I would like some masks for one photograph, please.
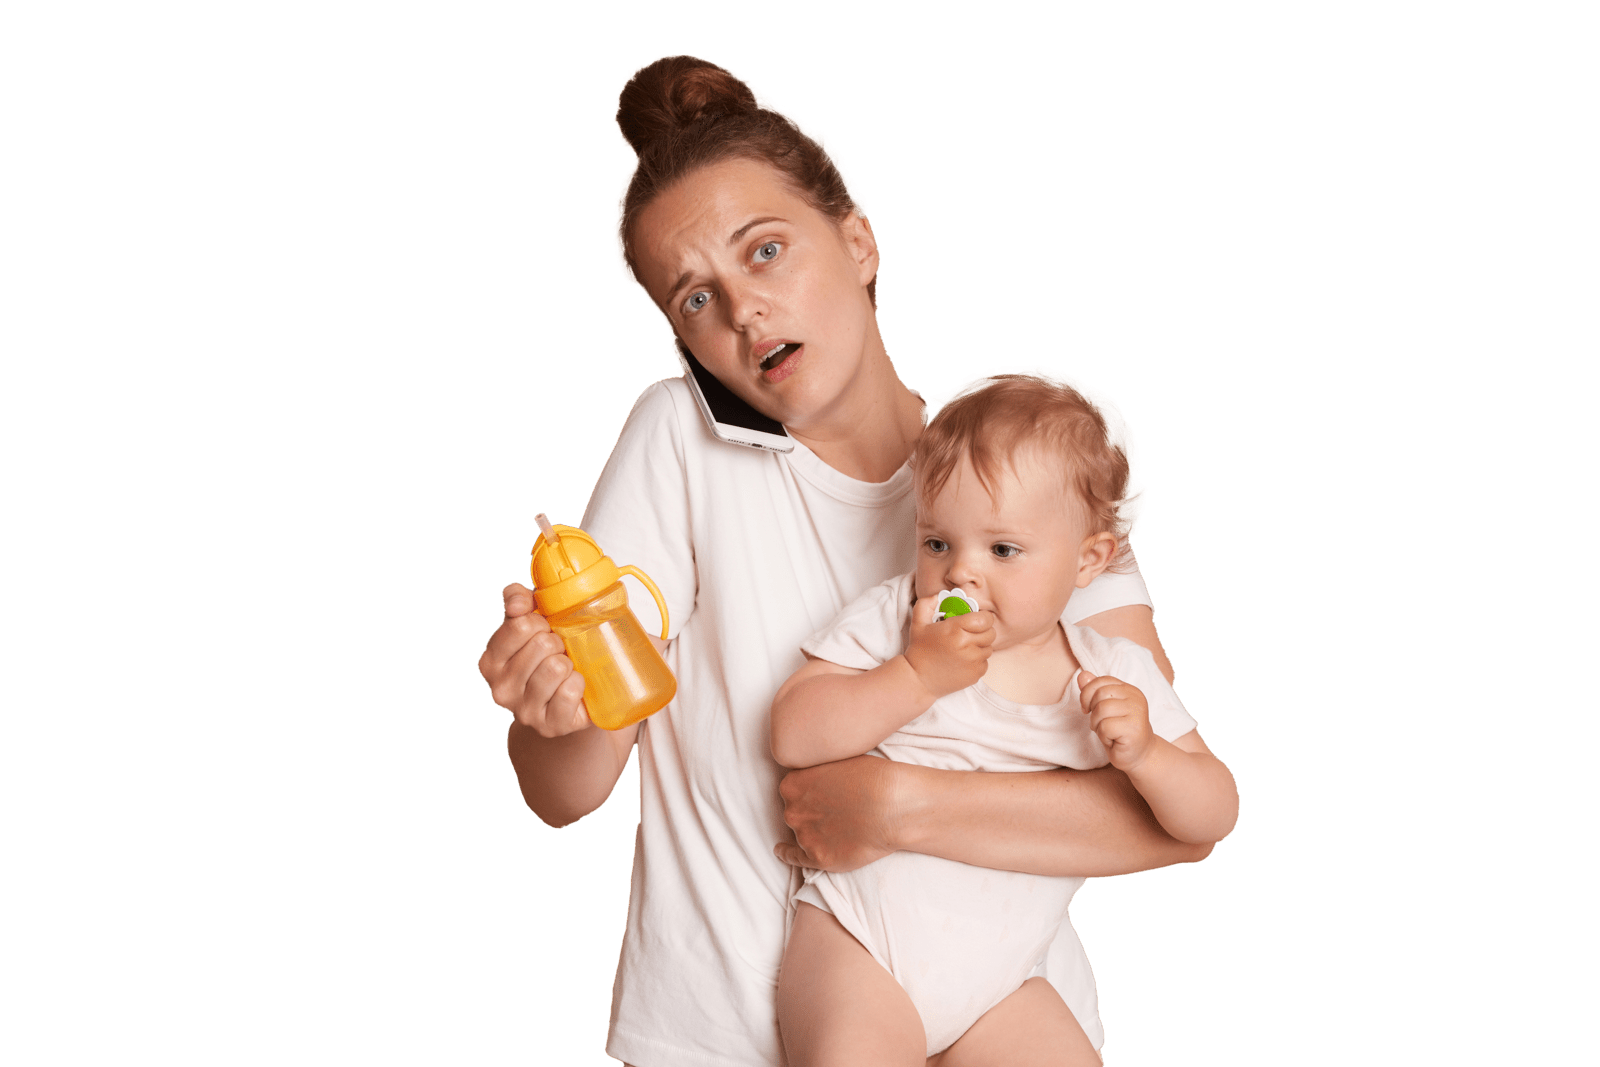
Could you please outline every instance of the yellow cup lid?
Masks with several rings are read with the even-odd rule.
[[[536,542],[532,552],[531,575],[536,587],[541,588],[552,586],[575,575],[604,558],[602,551],[592,537],[580,529],[558,524],[551,527],[556,542],[552,545],[542,533]]]
[[[580,529],[562,525],[553,525],[555,540],[552,544],[542,533],[534,545],[530,570],[535,589],[535,602],[541,614],[548,615],[564,611],[599,593],[620,579],[622,573],[609,558],[604,556],[595,540]]]
[[[643,583],[654,599],[661,615],[663,641],[668,634],[668,614],[664,598],[647,575],[634,566],[619,567],[603,554],[594,539],[581,529],[558,524],[548,527],[554,541],[541,534],[533,547],[530,571],[535,588],[535,608],[546,617],[569,609],[598,594],[619,581],[624,573],[632,574]]]

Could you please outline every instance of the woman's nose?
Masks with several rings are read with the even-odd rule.
[[[766,297],[758,285],[747,279],[739,279],[725,286],[725,298],[728,305],[730,318],[734,326],[742,328],[749,325],[758,318],[763,317],[768,309]]]

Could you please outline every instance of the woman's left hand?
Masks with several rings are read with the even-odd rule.
[[[906,767],[881,758],[865,755],[790,772],[782,779],[779,790],[784,806],[784,820],[794,832],[797,844],[780,843],[773,850],[780,860],[793,866],[839,872],[857,869],[899,848],[894,842],[899,819],[897,777]]]

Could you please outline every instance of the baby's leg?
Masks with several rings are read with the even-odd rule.
[[[1101,1059],[1072,1013],[1052,986],[1043,978],[1029,978],[1018,990],[987,1012],[944,1052],[928,1061],[931,1067],[1100,1067]]]
[[[808,904],[800,903],[795,916],[779,976],[777,1002],[780,1031],[790,1067],[925,1067],[926,1039],[920,1017],[904,989],[833,916]]]

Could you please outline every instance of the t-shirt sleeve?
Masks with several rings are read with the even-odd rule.
[[[670,618],[669,638],[677,635],[693,611],[698,586],[689,502],[686,453],[678,406],[669,382],[658,382],[646,389],[635,404],[591,496],[582,526],[618,566],[634,565],[650,577],[665,598]],[[647,633],[661,635],[659,613],[650,592],[630,575],[624,575],[630,607]]]
[[[872,588],[845,607],[829,625],[801,644],[802,651],[816,658],[857,670],[869,670],[904,652],[906,631],[913,601],[913,575],[903,575]]]
[[[1111,609],[1133,605],[1154,606],[1130,549],[1127,558],[1128,570],[1124,572],[1104,571],[1086,587],[1074,590],[1062,618],[1064,622],[1075,625],[1092,616]]]
[[[1146,698],[1152,731],[1170,742],[1196,729],[1198,724],[1189,714],[1171,685],[1156,665],[1150,650],[1130,640],[1119,638],[1106,641],[1110,648],[1105,672],[1139,688]]]

